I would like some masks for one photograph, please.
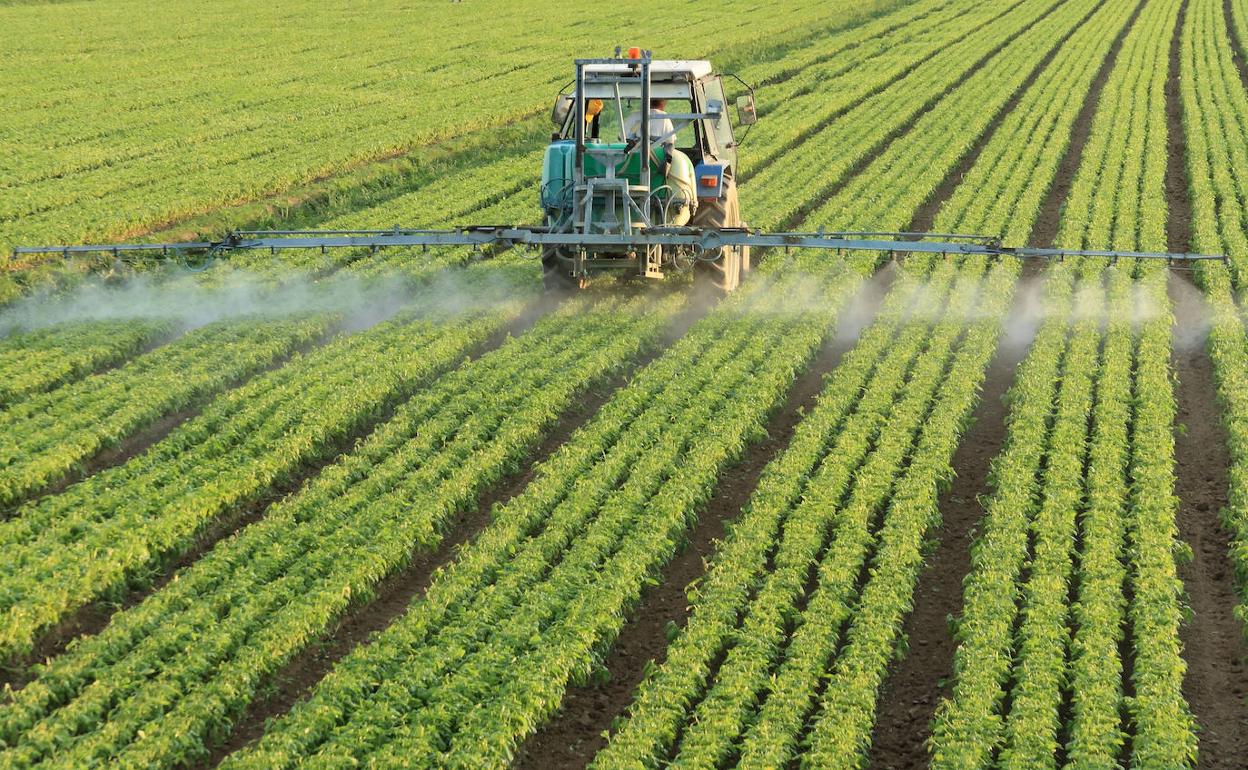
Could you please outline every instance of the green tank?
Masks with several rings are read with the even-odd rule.
[[[550,216],[557,217],[572,207],[571,188],[575,158],[575,142],[571,140],[560,140],[548,144],[543,160],[540,192],[542,209]],[[659,161],[651,163],[651,189],[657,191],[655,198],[665,202],[674,192],[687,211],[684,218],[686,222],[696,203],[693,164],[683,152],[675,151],[667,177],[662,176],[661,165],[665,151],[662,147],[653,150]],[[615,172],[615,176],[627,178],[634,185],[641,183],[640,156],[634,152]],[[588,154],[585,159],[585,172],[587,177],[606,177],[607,169],[601,158]],[[598,143],[591,140],[589,145],[624,150],[625,143]],[[674,224],[684,224],[675,221],[678,217],[675,212],[668,212]]]

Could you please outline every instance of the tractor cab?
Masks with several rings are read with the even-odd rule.
[[[740,247],[694,252],[659,246],[637,246],[632,236],[647,229],[685,227],[718,229],[742,227],[736,193],[737,146],[724,79],[707,61],[652,59],[648,53],[633,48],[625,58],[576,60],[575,78],[557,97],[551,118],[557,127],[544,158],[540,196],[546,225],[552,232],[600,235],[579,247],[553,247],[543,251],[544,274],[549,288],[571,288],[584,285],[592,272],[615,271],[656,279],[673,270],[695,270],[725,293],[735,288],[748,264],[748,251]],[[751,126],[755,119],[752,89],[742,83],[745,93],[736,100],[737,126]]]

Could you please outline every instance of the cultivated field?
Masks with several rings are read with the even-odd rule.
[[[1248,768],[1248,0],[909,0],[612,4],[409,0],[360,3],[0,0],[0,477],[0,769],[15,768],[907,768]],[[241,229],[348,229],[539,222],[539,179],[552,99],[572,76],[572,59],[639,44],[666,58],[705,59],[757,86],[759,120],[742,143],[738,181],[744,219],[763,231],[922,231],[995,235],[1008,245],[1228,255],[1224,262],[938,256],[767,251],[738,292],[714,299],[680,278],[651,285],[599,280],[575,298],[545,295],[534,254],[512,249],[485,259],[465,248],[244,253],[205,266],[6,256],[15,244],[186,240]]]

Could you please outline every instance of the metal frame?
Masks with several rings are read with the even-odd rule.
[[[16,247],[12,256],[59,254],[65,257],[82,254],[111,254],[117,258],[128,252],[157,253],[163,258],[198,255],[211,259],[234,251],[355,248],[375,250],[400,247],[463,246],[504,250],[515,247],[535,246],[589,247],[623,252],[640,248],[663,248],[682,249],[695,254],[718,254],[721,247],[784,248],[887,252],[894,254],[919,253],[949,255],[1005,256],[1059,260],[1069,257],[1098,257],[1114,259],[1162,259],[1171,263],[1213,260],[1227,262],[1225,255],[1101,250],[1079,250],[1003,246],[997,238],[976,235],[881,232],[798,232],[762,233],[745,228],[710,229],[693,227],[643,227],[628,233],[557,232],[541,227],[481,226],[452,229],[326,230],[274,230],[229,232],[222,240],[179,243]]]

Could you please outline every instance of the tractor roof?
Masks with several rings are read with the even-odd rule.
[[[710,62],[705,60],[651,60],[651,76],[652,80],[670,79],[678,74],[683,80],[686,75],[696,79],[712,74],[712,68]],[[619,64],[593,64],[585,66],[586,74],[601,73],[622,73],[627,71],[629,65]]]

